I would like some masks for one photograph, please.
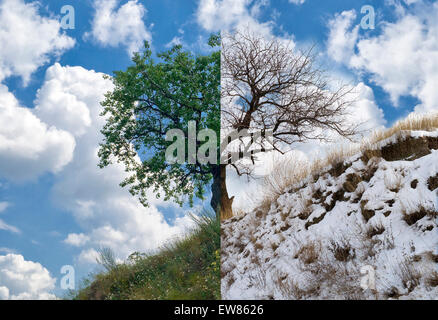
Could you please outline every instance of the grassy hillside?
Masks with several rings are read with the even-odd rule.
[[[166,300],[182,299],[186,300],[191,299],[220,299],[220,221],[210,216],[195,217],[197,225],[195,230],[184,238],[173,242],[163,248],[156,254],[148,256],[140,254],[133,254],[128,261],[122,264],[106,264],[107,272],[98,274],[85,281],[84,287],[74,294],[73,299],[78,300],[151,300],[155,299]]]

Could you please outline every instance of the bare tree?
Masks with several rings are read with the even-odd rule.
[[[221,71],[222,101],[221,105],[222,129],[226,132],[230,130],[270,131],[272,135],[271,141],[263,141],[264,144],[269,143],[271,149],[283,153],[286,146],[312,139],[328,140],[327,129],[344,137],[349,137],[355,133],[355,128],[345,121],[348,106],[353,102],[347,99],[353,89],[345,85],[334,88],[326,73],[316,66],[313,50],[303,51],[294,50],[290,44],[277,38],[267,39],[252,32],[222,33],[222,52]],[[231,206],[234,199],[228,198],[226,186],[221,191],[222,204],[221,212],[224,217],[232,215]],[[238,175],[249,174],[248,170],[243,170],[235,163],[230,163]],[[221,178],[226,179],[225,163],[221,167]]]

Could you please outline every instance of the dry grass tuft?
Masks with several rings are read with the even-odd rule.
[[[427,284],[431,287],[438,287],[438,273],[437,271],[433,271],[427,280]]]
[[[289,157],[280,160],[274,164],[270,173],[270,174],[265,177],[263,181],[263,188],[265,195],[268,199],[276,200],[279,196],[285,193],[292,185],[305,179],[309,175],[310,171],[309,164],[305,161],[301,160],[294,157]]]
[[[341,262],[345,262],[352,259],[355,255],[354,250],[348,242],[348,240],[343,238],[343,239],[337,241],[331,240],[329,249],[333,254],[336,260]]]
[[[305,264],[310,264],[314,263],[318,260],[320,252],[321,252],[321,243],[313,241],[312,241],[303,245],[298,252],[296,256],[301,261]]]
[[[305,296],[309,294],[310,293],[305,290],[300,288],[296,282],[287,278],[282,277],[278,276],[275,282],[275,284],[276,288],[280,291],[283,297],[287,297],[289,299],[301,300],[305,298]]]
[[[384,224],[378,223],[380,224],[373,225],[369,227],[366,231],[366,235],[368,239],[370,239],[377,235],[383,234],[382,233],[385,231],[385,227],[382,225]]]
[[[395,125],[389,129],[376,131],[371,135],[370,142],[373,143],[377,143],[403,131],[435,131],[438,127],[438,113],[431,114],[421,115],[411,114],[406,118],[395,123]]]
[[[408,290],[408,292],[412,292],[420,283],[421,276],[421,272],[415,268],[409,259],[405,257],[401,262],[400,260],[395,267],[395,274],[399,276],[404,288]]]

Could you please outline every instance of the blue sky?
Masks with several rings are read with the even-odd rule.
[[[248,26],[266,37],[276,37],[290,41],[298,48],[315,44],[319,60],[333,76],[349,83],[357,89],[359,99],[351,121],[366,120],[370,129],[389,125],[413,111],[426,112],[438,110],[435,85],[438,79],[437,52],[437,4],[427,0],[361,0],[357,1],[339,0],[187,0],[109,1],[93,0],[75,1],[41,0],[38,7],[33,1],[15,0],[0,0],[0,39],[0,269],[13,270],[18,274],[27,266],[43,280],[17,284],[0,272],[0,298],[48,298],[52,292],[63,295],[59,287],[60,269],[63,265],[74,265],[78,280],[97,267],[93,263],[95,251],[99,246],[111,246],[122,259],[135,250],[150,251],[163,241],[180,233],[191,224],[184,214],[186,210],[158,200],[153,202],[151,208],[145,209],[117,184],[124,175],[120,166],[101,170],[96,167],[95,149],[100,139],[99,132],[103,120],[98,118],[99,102],[103,93],[111,89],[111,83],[102,79],[102,74],[124,69],[130,64],[130,52],[144,40],[150,40],[154,52],[163,51],[172,43],[181,43],[194,52],[203,53],[209,33]],[[61,6],[72,4],[75,10],[75,30],[63,30],[59,23]],[[376,13],[376,25],[374,30],[363,30],[359,25],[363,15],[360,11],[363,5],[372,5]]]

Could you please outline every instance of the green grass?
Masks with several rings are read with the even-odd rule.
[[[197,227],[183,239],[175,241],[161,249],[157,254],[147,256],[143,254],[133,254],[127,262],[113,266],[105,272],[95,275],[84,281],[83,287],[70,296],[76,300],[152,300],[156,299],[163,300],[189,300],[193,299],[200,300],[209,300],[220,299],[220,221],[211,215],[204,215],[200,217],[194,217]]]

